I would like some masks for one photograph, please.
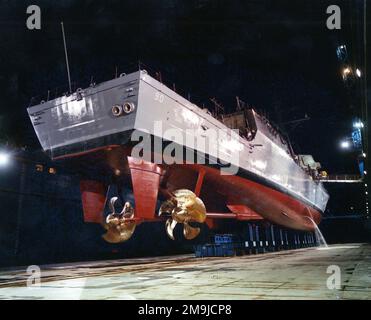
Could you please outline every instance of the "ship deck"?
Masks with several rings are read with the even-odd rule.
[[[195,258],[191,255],[75,263],[49,265],[41,266],[41,287],[26,287],[27,275],[24,268],[0,269],[0,299],[201,299],[371,299],[371,244],[341,244],[328,246],[330,248],[311,248],[226,258]],[[326,284],[329,276],[326,272],[329,265],[338,265],[341,270],[341,289],[329,290]]]

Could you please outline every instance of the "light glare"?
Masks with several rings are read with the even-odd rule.
[[[348,67],[347,67],[343,69],[343,75],[346,76],[350,74],[351,73],[351,69]]]
[[[364,126],[363,122],[359,121],[358,121],[354,123],[353,122],[353,127],[359,129],[364,127]]]
[[[3,152],[0,152],[0,166],[4,166],[8,164],[9,160],[9,155]]]
[[[350,147],[350,142],[348,141],[342,141],[340,145],[342,147],[340,148],[347,149]]]

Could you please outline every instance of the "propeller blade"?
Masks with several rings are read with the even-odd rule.
[[[184,227],[183,232],[184,236],[187,240],[191,240],[197,237],[200,233],[200,228],[195,228],[191,226],[187,223],[184,223]]]
[[[187,189],[180,189],[173,192],[174,197],[176,198],[178,202],[183,203],[187,201],[188,199],[192,198],[196,198],[197,196],[191,191]]]
[[[134,215],[134,209],[129,202],[126,202],[122,210],[121,215],[123,215],[124,218],[132,218]]]
[[[113,229],[115,228],[111,228],[107,230],[107,231],[102,237],[106,242],[111,243],[119,243],[120,241],[120,236],[118,230]]]
[[[106,224],[108,227],[109,229],[111,226],[115,226],[119,225],[120,221],[120,219],[116,216],[114,215],[116,214],[109,214],[106,218]]]
[[[109,227],[109,228],[106,233],[102,236],[104,240],[110,243],[121,243],[126,241],[130,239],[134,232],[136,227],[136,223],[135,222],[131,222],[125,221],[127,222],[121,222],[121,224],[116,226]]]
[[[126,221],[122,223],[121,224],[119,228],[120,228],[120,237],[121,241],[119,242],[123,242],[126,241],[130,239],[134,232],[136,227],[136,223],[133,221]]]
[[[111,210],[112,213],[115,213],[115,208],[114,206],[116,202],[118,199],[118,197],[112,197],[110,200],[109,206]]]
[[[189,210],[193,220],[199,223],[203,223],[206,219],[206,208],[203,202],[200,198],[197,197],[193,205]]]
[[[170,215],[175,208],[177,204],[176,203],[176,199],[172,198],[172,199],[166,201],[161,204],[159,211],[159,216],[164,215]]]
[[[189,216],[187,210],[185,210],[179,207],[178,207],[174,209],[171,216],[173,217],[171,218],[179,223],[184,223],[188,221],[190,217]]]
[[[174,229],[177,224],[177,221],[174,220],[170,218],[166,221],[166,232],[170,239],[175,240],[173,233]]]

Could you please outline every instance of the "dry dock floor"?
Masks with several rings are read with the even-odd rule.
[[[195,258],[191,255],[75,263],[41,266],[41,277],[39,286],[26,287],[27,276],[26,268],[0,269],[0,299],[219,299],[223,300],[230,299],[371,299],[371,244],[343,244],[331,245],[328,249],[314,248],[224,258]],[[329,275],[327,271],[329,266],[338,266],[340,270],[340,289],[329,289],[327,285]]]

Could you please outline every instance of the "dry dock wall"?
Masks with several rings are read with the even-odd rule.
[[[17,156],[18,160],[12,162],[5,168],[0,168],[0,267],[5,266],[72,261],[81,261],[94,259],[119,258],[142,256],[151,256],[185,252],[181,240],[174,242],[166,237],[163,223],[142,224],[137,229],[132,238],[127,243],[115,245],[106,243],[100,236],[105,232],[100,225],[83,222],[83,217],[79,186],[79,177],[64,171],[62,167],[57,166],[42,155],[32,158],[28,153],[23,153]],[[36,164],[40,164],[44,167],[42,171],[37,171]],[[50,168],[57,169],[55,174],[48,173]]]

